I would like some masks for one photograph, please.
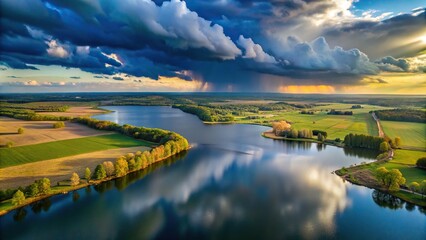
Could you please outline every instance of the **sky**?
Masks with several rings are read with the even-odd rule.
[[[344,94],[426,94],[426,6],[424,0],[199,0],[76,0],[72,1],[52,0],[1,0],[0,5],[0,93],[19,92],[143,92],[266,92]]]

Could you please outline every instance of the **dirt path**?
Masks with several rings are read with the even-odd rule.
[[[32,183],[36,180],[47,176],[51,181],[52,185],[56,184],[59,181],[69,178],[73,172],[77,172],[82,179],[83,179],[85,168],[89,167],[93,173],[95,166],[105,161],[115,161],[116,158],[127,153],[133,153],[140,151],[148,150],[150,148],[141,146],[139,147],[113,149],[77,155],[55,159],[9,167],[0,169],[0,189],[15,188],[21,186],[26,186]]]
[[[376,116],[374,112],[372,112],[372,116],[376,122],[378,127],[379,135],[379,137],[385,137],[385,135],[380,123],[380,121],[377,116]]]

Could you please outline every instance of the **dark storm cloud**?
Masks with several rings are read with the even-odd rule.
[[[247,87],[256,87],[256,79],[294,78],[298,81],[310,82],[315,81],[339,84],[343,82],[351,84],[361,80],[363,75],[376,74],[382,71],[409,71],[406,60],[379,55],[385,48],[377,45],[377,41],[384,42],[388,38],[395,39],[401,34],[411,34],[424,27],[425,13],[407,14],[381,21],[354,19],[337,24],[329,24],[327,17],[331,11],[335,17],[345,16],[347,10],[334,1],[322,0],[223,0],[151,1],[96,1],[79,0],[71,1],[49,0],[38,1],[26,0],[3,0],[0,4],[0,18],[1,30],[0,37],[1,63],[11,68],[37,69],[28,64],[57,65],[69,68],[77,68],[95,74],[94,78],[107,78],[101,75],[124,74],[130,76],[157,79],[161,76],[202,80],[225,86],[226,82]],[[319,27],[312,24],[321,20],[327,21]],[[380,59],[375,62],[371,61],[370,50],[374,59]]]

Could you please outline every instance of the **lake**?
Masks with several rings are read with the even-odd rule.
[[[111,121],[121,124],[161,128],[178,132],[187,138],[193,147],[189,151],[150,168],[119,179],[63,195],[55,196],[0,217],[0,239],[7,239],[364,239],[426,239],[426,210],[406,203],[394,197],[360,186],[347,183],[331,172],[336,169],[374,159],[375,154],[367,151],[350,151],[335,147],[309,143],[286,142],[263,138],[261,134],[267,127],[248,125],[205,125],[197,117],[169,107],[111,106],[106,108],[115,112],[94,117],[98,119]]]

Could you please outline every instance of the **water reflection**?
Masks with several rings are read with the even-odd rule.
[[[183,115],[175,109],[157,109],[162,114],[173,111],[170,116],[179,124],[170,124],[170,119],[160,119],[147,115],[150,111],[157,112],[153,107],[148,112],[139,107],[129,109],[132,114],[113,114],[118,122],[153,127],[164,127],[169,126],[189,137],[194,148],[186,153],[125,177],[76,191],[70,194],[52,197],[46,208],[38,206],[38,213],[21,209],[3,217],[0,227],[0,237],[5,239],[16,238],[30,239],[33,235],[43,239],[55,238],[82,239],[149,239],[244,239],[357,238],[365,238],[364,231],[357,230],[371,228],[368,237],[379,238],[384,236],[397,225],[407,229],[414,226],[422,231],[392,232],[392,237],[408,237],[417,238],[426,232],[419,215],[424,209],[413,211],[413,207],[407,204],[403,205],[386,196],[366,188],[349,185],[331,173],[335,169],[364,161],[373,155],[360,154],[329,146],[310,143],[274,141],[259,136],[264,127],[239,125],[205,126],[192,116]],[[374,216],[380,216],[388,205],[396,209],[399,214],[410,213],[402,220],[382,221],[389,216],[383,216],[377,223],[364,221],[369,213],[374,212]],[[353,214],[351,209],[358,209]],[[410,219],[408,227],[406,219]]]

